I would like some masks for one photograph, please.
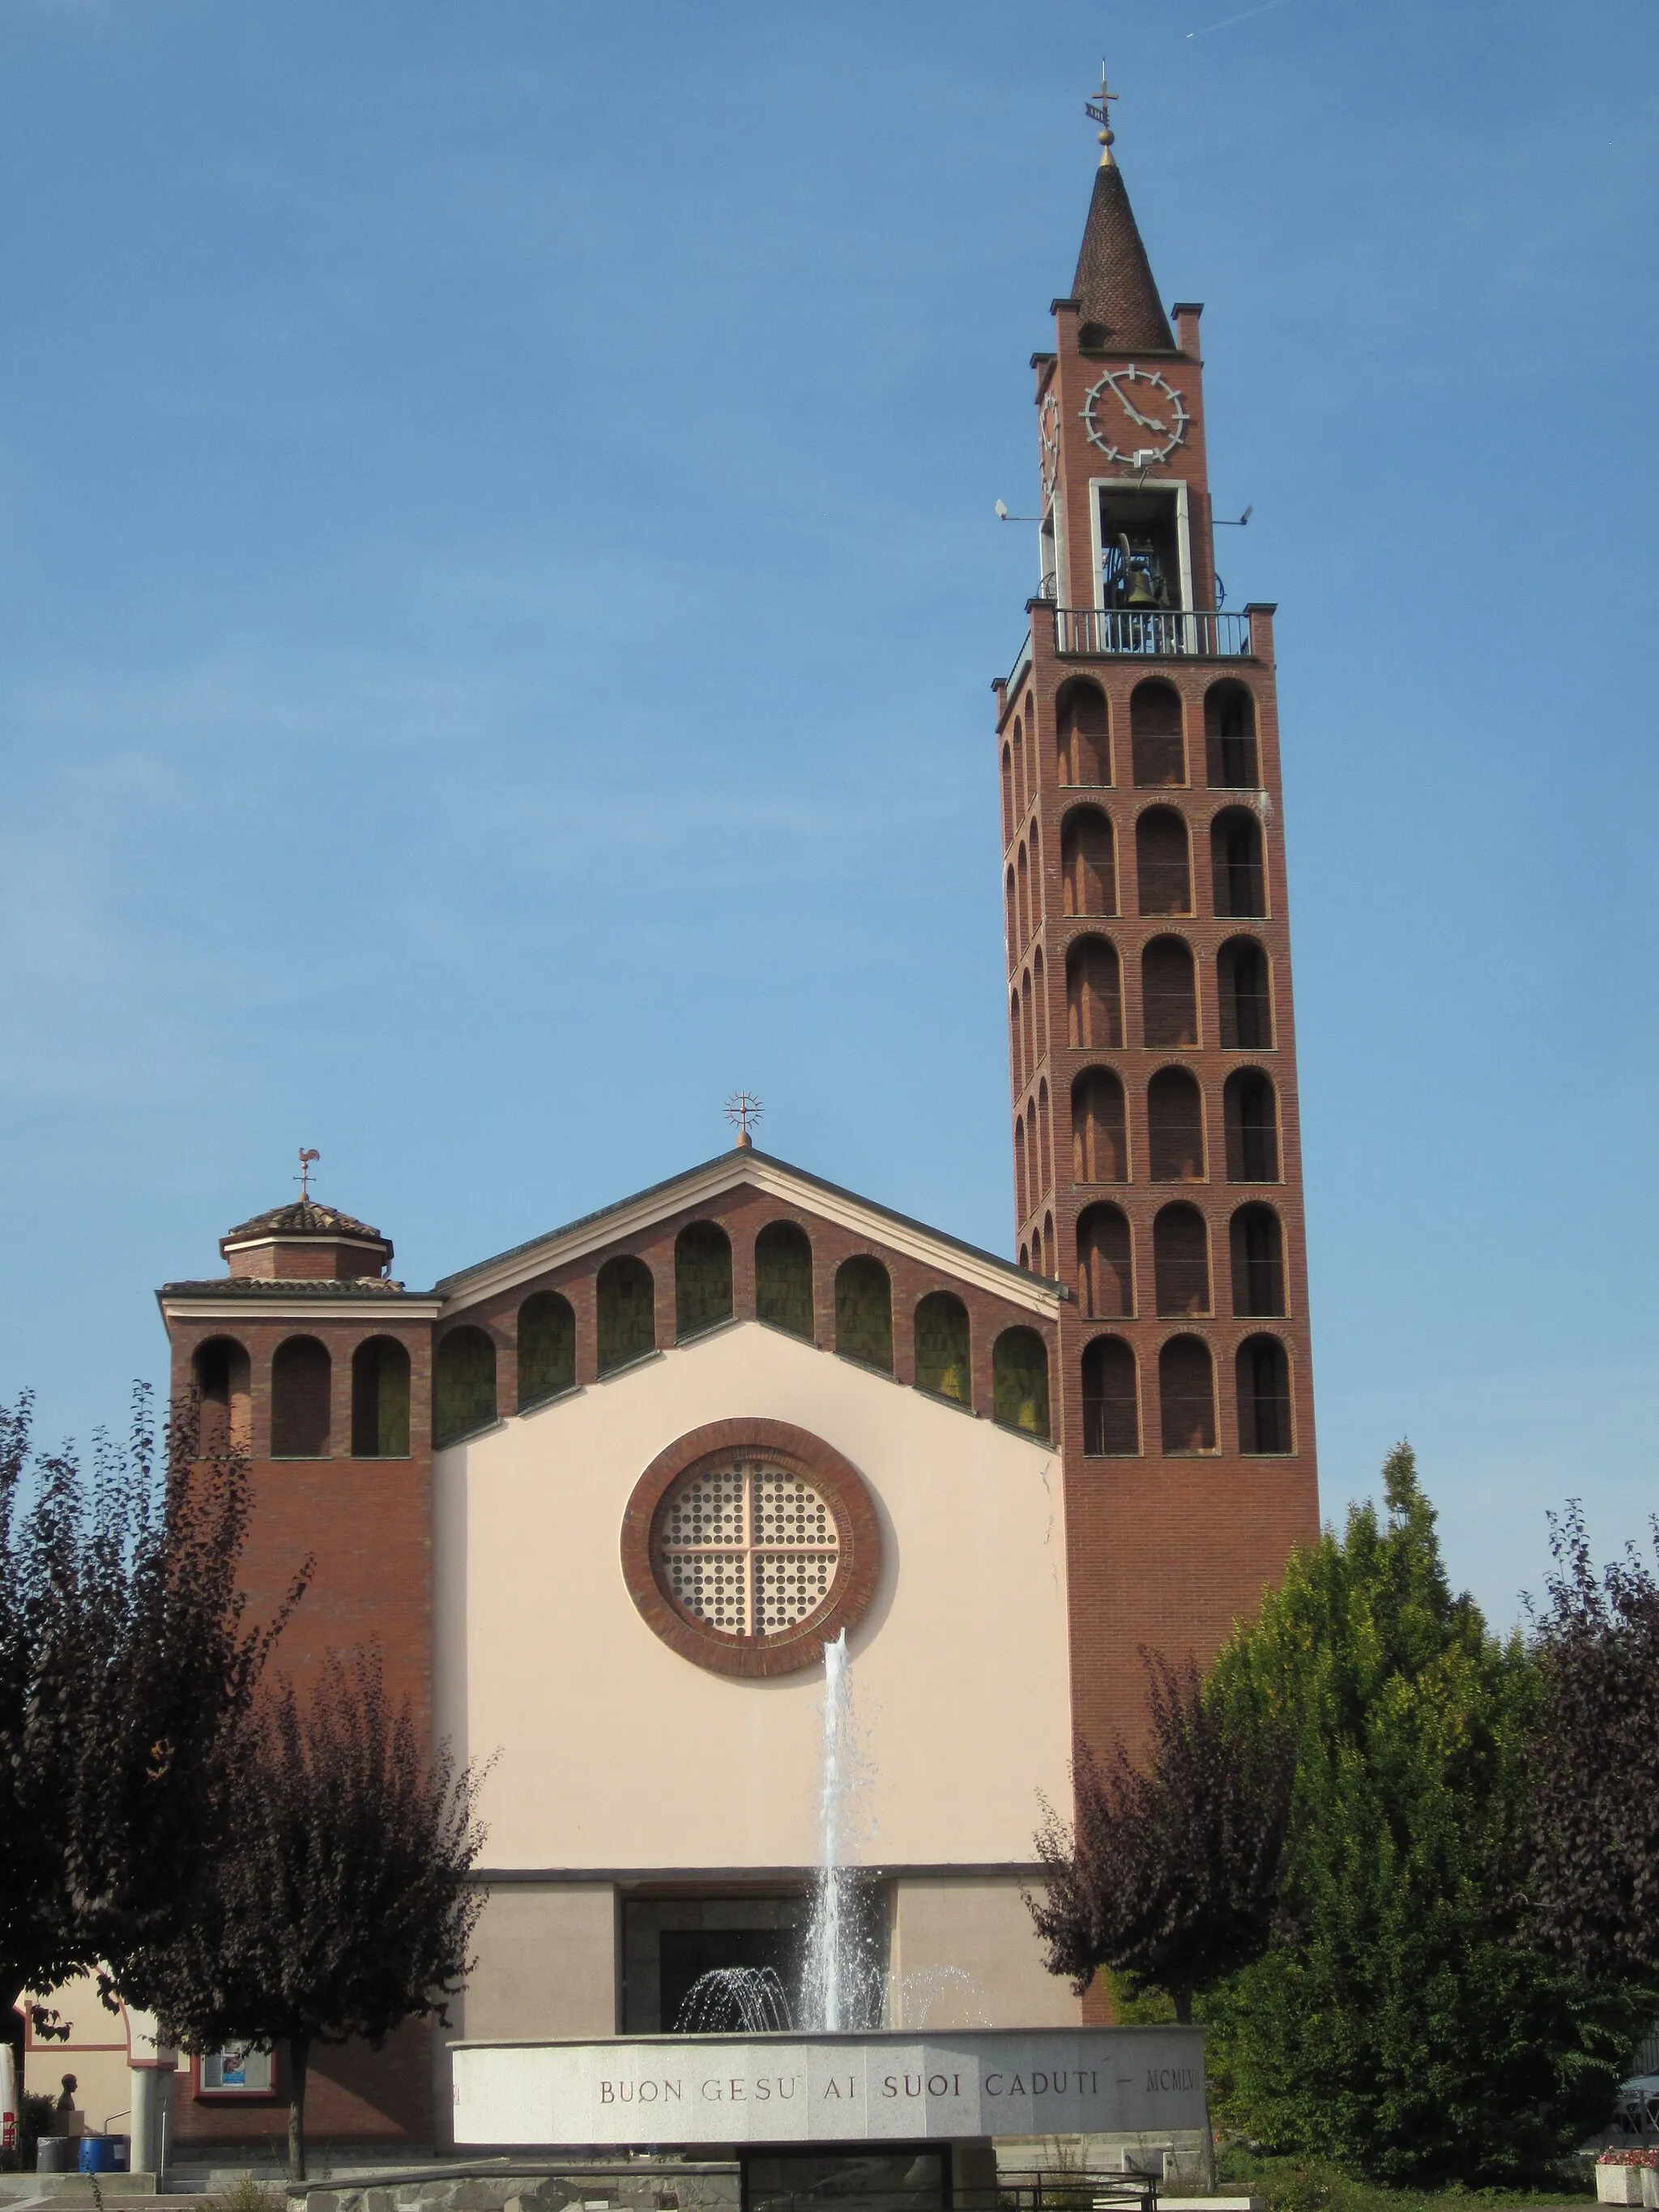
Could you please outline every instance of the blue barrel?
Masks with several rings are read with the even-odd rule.
[[[124,2172],[129,2171],[129,2152],[130,2138],[125,2136],[87,2136],[81,2137],[78,2169],[83,2174]]]

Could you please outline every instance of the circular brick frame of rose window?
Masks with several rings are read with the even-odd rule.
[[[645,1621],[661,1639],[681,1656],[718,1674],[750,1679],[779,1676],[819,1662],[824,1645],[860,1620],[875,1593],[881,1564],[880,1524],[862,1477],[849,1462],[819,1437],[791,1425],[764,1419],[740,1419],[712,1424],[689,1432],[657,1456],[635,1485],[623,1516],[621,1537],[622,1567],[628,1592]],[[834,1585],[823,1603],[782,1634],[736,1637],[712,1630],[686,1613],[669,1595],[655,1571],[653,1556],[661,1509],[672,1486],[702,1462],[738,1454],[761,1455],[809,1482],[828,1504],[836,1525],[840,1559]]]

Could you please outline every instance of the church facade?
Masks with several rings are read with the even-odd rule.
[[[1054,303],[1054,349],[1034,357],[1042,577],[983,752],[987,805],[1000,805],[1006,944],[1017,1258],[987,1254],[742,1143],[669,1181],[416,1291],[394,1279],[387,1237],[310,1196],[240,1224],[221,1242],[226,1271],[161,1291],[174,1392],[200,1396],[204,1450],[247,1453],[258,1494],[246,1566],[254,1605],[272,1605],[307,1554],[316,1568],[278,1656],[301,1680],[332,1650],[374,1641],[426,1732],[489,1768],[479,1966],[445,2033],[410,2028],[385,2051],[316,2053],[309,2119],[318,2138],[387,2148],[446,2143],[449,2039],[592,2037],[673,2029],[690,1987],[709,1966],[788,1965],[816,1859],[823,1646],[845,1632],[866,1760],[854,1819],[894,2026],[1056,2027],[1106,2016],[1045,1972],[1024,1900],[1043,1800],[1064,1807],[1073,1745],[1137,1735],[1145,1706],[1141,1648],[1207,1657],[1317,1522],[1271,607],[1218,607],[1196,306],[1163,309],[1108,137],[1071,292]],[[283,2135],[281,2058],[181,2060],[171,2136],[179,2156]]]

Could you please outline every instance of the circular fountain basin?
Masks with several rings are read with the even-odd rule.
[[[593,2041],[460,2042],[452,2046],[455,2144],[466,2147],[687,2146],[939,2140],[1085,2134],[1164,2134],[1206,2127],[1202,2031],[1170,2025],[1153,2027],[641,2036]]]

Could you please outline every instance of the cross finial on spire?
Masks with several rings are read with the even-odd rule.
[[[750,1124],[760,1120],[763,1109],[760,1100],[745,1090],[739,1090],[726,1101],[725,1112],[727,1119],[738,1131],[737,1148],[752,1148],[753,1140],[750,1132]]]
[[[300,1147],[298,1156],[301,1165],[301,1173],[295,1179],[301,1182],[302,1202],[308,1198],[308,1177],[312,1168],[320,1158],[320,1152],[313,1148]]]
[[[1094,99],[1085,102],[1086,113],[1099,124],[1098,142],[1102,147],[1100,167],[1115,167],[1111,149],[1115,137],[1110,124],[1109,104],[1121,96],[1109,89],[1105,62],[1103,57],[1100,87]]]

